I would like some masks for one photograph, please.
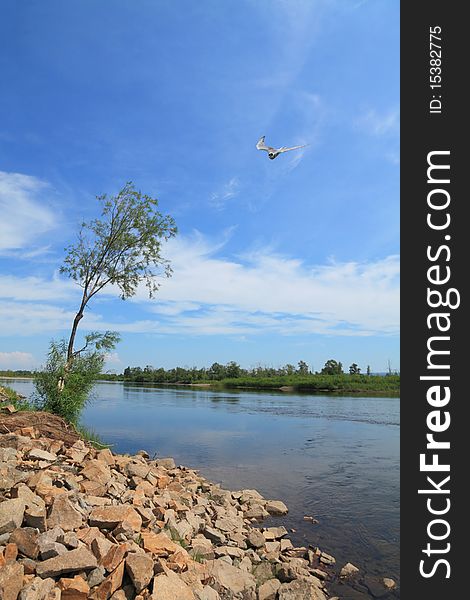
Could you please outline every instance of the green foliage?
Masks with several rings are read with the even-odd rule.
[[[75,281],[83,290],[80,305],[74,318],[68,342],[51,343],[46,369],[35,375],[38,406],[62,416],[75,424],[90,394],[93,383],[102,370],[105,352],[113,348],[119,340],[119,334],[112,332],[86,334],[83,348],[75,350],[75,340],[79,323],[90,300],[108,284],[118,287],[122,300],[135,294],[140,283],[145,282],[151,298],[159,286],[157,275],[171,276],[170,263],[161,256],[161,244],[175,235],[177,230],[173,218],[157,211],[158,201],[141,193],[129,181],[116,196],[109,197],[105,195],[97,197],[102,206],[101,217],[81,224],[77,242],[67,248],[67,253],[60,271]]]
[[[119,288],[122,300],[134,295],[140,282],[145,281],[151,298],[160,285],[154,277],[160,273],[160,268],[167,277],[171,274],[170,263],[161,256],[161,243],[176,235],[177,229],[173,218],[157,211],[158,201],[136,190],[129,181],[117,195],[109,198],[105,195],[99,196],[98,200],[102,205],[102,218],[82,223],[76,244],[69,246],[61,271],[77,282],[83,289],[86,302],[108,284],[114,284]]]
[[[99,450],[106,448],[111,448],[113,444],[108,444],[104,443],[96,432],[92,429],[88,428],[81,424],[77,424],[75,427],[77,431],[82,439],[89,442],[92,446]]]
[[[343,373],[337,375],[311,374],[304,376],[297,375],[293,376],[279,376],[260,378],[242,377],[235,380],[227,379],[220,382],[223,386],[229,388],[276,389],[283,387],[292,387],[295,391],[314,392],[336,392],[359,393],[398,394],[400,390],[400,375],[394,375],[352,375]]]
[[[164,530],[175,543],[177,543],[186,549],[188,545],[187,541],[182,537],[181,536],[176,529],[170,526],[166,526]]]
[[[88,399],[95,380],[101,371],[104,363],[105,355],[96,349],[96,343],[104,337],[90,334],[88,341],[88,346],[92,345],[91,349],[82,349],[75,358],[70,369],[66,374],[67,354],[67,346],[65,340],[51,342],[47,361],[44,369],[36,373],[34,377],[34,382],[36,389],[35,403],[38,409],[48,411],[61,416],[69,422],[76,424],[80,414]],[[58,385],[58,381],[65,381],[62,390]],[[109,349],[109,339],[106,345]],[[94,345],[91,339],[95,340]]]
[[[342,363],[332,359],[329,359],[325,364],[321,372],[322,374],[331,375],[339,375],[343,373],[342,367]]]
[[[301,360],[298,364],[298,368],[297,372],[302,375],[305,375],[309,373],[309,369],[308,365],[305,361]]]
[[[23,396],[17,393],[16,391],[9,387],[0,385],[0,400],[4,400],[10,404],[12,404],[18,410],[32,410],[32,407],[29,401]]]
[[[149,365],[143,369],[139,367],[127,367],[122,376],[104,376],[103,379],[117,379],[141,383],[168,384],[188,384],[209,383],[231,388],[276,389],[286,386],[302,391],[361,392],[398,394],[400,387],[400,378],[399,374],[391,375],[361,375],[359,367],[355,364],[358,372],[346,374],[342,372],[341,362],[331,361],[336,364],[335,370],[340,372],[332,373],[301,373],[289,364],[279,368],[257,366],[251,369],[244,369],[235,363],[231,362],[224,366],[216,362],[209,368],[185,368],[179,367],[172,369],[154,368]],[[235,378],[231,373],[234,363],[238,374]]]
[[[349,372],[351,375],[360,374],[361,369],[360,369],[356,363],[353,363],[349,368]]]

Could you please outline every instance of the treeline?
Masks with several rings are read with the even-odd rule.
[[[248,369],[243,368],[233,360],[225,364],[213,363],[209,368],[185,367],[177,367],[170,369],[158,368],[148,365],[144,368],[127,366],[122,374],[102,373],[97,379],[108,381],[123,381],[146,384],[209,384],[232,388],[277,389],[285,387],[294,389],[298,391],[363,392],[391,393],[398,394],[400,387],[400,375],[389,368],[387,374],[372,374],[368,365],[364,374],[355,362],[345,371],[341,362],[329,359],[320,371],[312,371],[306,361],[299,361],[297,365],[287,364],[279,368],[259,366]],[[2,371],[0,375],[15,377],[35,375],[27,371]]]
[[[19,377],[31,377],[35,376],[33,371],[25,370],[0,370],[0,377],[18,378]]]
[[[331,359],[325,363],[320,372],[313,372],[305,361],[299,361],[297,365],[287,364],[279,368],[259,366],[248,369],[242,368],[236,361],[231,361],[224,365],[216,362],[208,368],[186,367],[177,367],[172,369],[156,368],[149,365],[145,367],[127,367],[121,376],[109,374],[102,377],[108,380],[121,380],[139,383],[154,383],[158,384],[228,382],[233,381],[241,384],[269,380],[274,384],[286,385],[299,384],[301,379],[309,381],[315,378],[319,381],[324,379],[331,384],[331,377],[345,378],[345,381],[353,377],[358,381],[365,381],[370,378],[384,377],[371,374],[370,367],[366,368],[366,373],[362,375],[361,370],[356,363],[352,364],[345,373],[341,362]],[[390,372],[385,377],[391,377],[395,380],[399,379],[399,374]]]

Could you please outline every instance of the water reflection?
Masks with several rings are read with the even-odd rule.
[[[399,399],[328,396],[270,392],[264,393],[186,388],[162,388],[135,384],[101,383],[95,389],[96,399],[84,411],[83,422],[112,444],[115,451],[133,453],[143,448],[152,455],[173,456],[177,462],[199,469],[208,477],[231,489],[256,488],[267,497],[283,499],[291,511],[281,521],[297,531],[292,536],[294,542],[317,544],[336,556],[339,563],[350,561],[371,573],[399,579]],[[10,385],[27,396],[32,389],[31,382],[15,381]],[[304,515],[313,515],[320,521],[317,526],[303,520]]]

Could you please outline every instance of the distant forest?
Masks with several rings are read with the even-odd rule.
[[[139,383],[176,385],[177,384],[205,384],[222,385],[226,387],[268,388],[273,389],[285,387],[291,387],[298,390],[363,391],[399,392],[400,374],[390,370],[386,374],[372,374],[369,366],[363,374],[356,363],[351,364],[345,373],[342,362],[330,359],[319,372],[312,372],[305,361],[299,361],[297,365],[287,364],[279,368],[260,366],[248,369],[242,368],[238,363],[231,361],[224,365],[216,362],[208,368],[186,367],[176,367],[172,369],[156,368],[149,365],[145,367],[126,367],[122,374],[106,373],[99,375],[99,380],[112,381],[125,381]],[[34,372],[22,370],[0,371],[0,376],[13,377],[33,377]]]

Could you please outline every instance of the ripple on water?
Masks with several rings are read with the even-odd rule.
[[[173,456],[177,462],[199,469],[207,478],[220,482],[229,489],[256,488],[266,497],[282,499],[289,507],[289,514],[277,521],[296,531],[290,535],[295,543],[318,545],[336,557],[339,566],[349,561],[359,566],[364,573],[399,579],[399,398],[371,398],[243,392],[220,392],[197,389],[176,389],[101,383],[95,387],[95,399],[85,410],[82,421],[105,440],[114,444],[113,451],[132,453],[144,448],[152,455]],[[6,383],[27,397],[33,389],[30,381],[10,380]],[[315,525],[302,519],[307,514],[320,521]]]

